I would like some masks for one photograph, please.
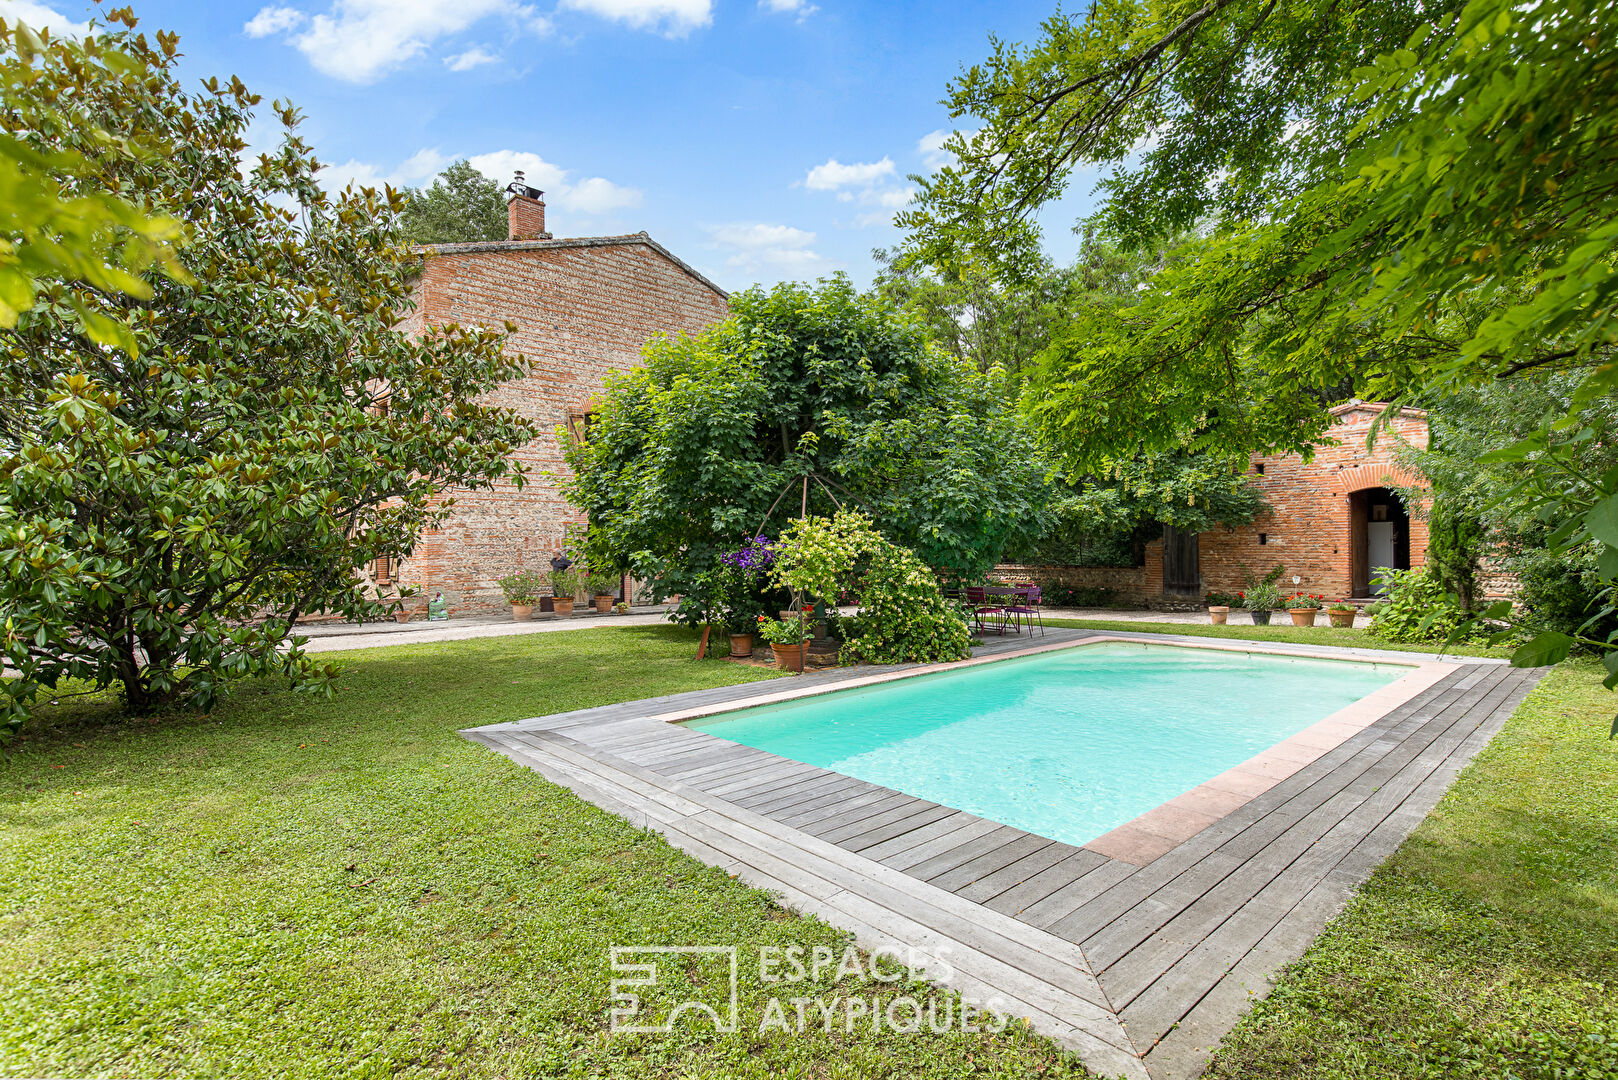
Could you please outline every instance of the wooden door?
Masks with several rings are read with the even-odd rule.
[[[1201,585],[1198,534],[1177,529],[1171,526],[1165,526],[1163,553],[1163,588],[1165,594],[1196,597],[1201,595]]]

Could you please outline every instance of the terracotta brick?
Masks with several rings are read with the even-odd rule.
[[[559,480],[569,474],[563,455],[569,418],[592,410],[609,372],[639,365],[643,345],[656,334],[697,331],[728,316],[728,295],[642,233],[616,237],[439,245],[430,247],[409,328],[416,332],[451,322],[500,328],[508,319],[519,327],[506,346],[529,361],[530,372],[489,394],[488,402],[513,408],[537,422],[541,435],[513,455],[531,467],[522,490],[507,482],[483,491],[452,489],[443,496],[454,500],[453,515],[442,528],[423,536],[412,556],[400,564],[399,579],[429,596],[442,591],[453,613],[499,610],[504,605],[497,579],[520,569],[549,570],[548,561],[562,542],[565,526],[586,518],[561,495]]]

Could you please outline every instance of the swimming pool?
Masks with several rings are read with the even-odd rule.
[[[704,717],[686,723],[695,730],[874,783],[1070,844],[1084,844],[1240,763],[1410,672],[1407,666],[1106,641]]]

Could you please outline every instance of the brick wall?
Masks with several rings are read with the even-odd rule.
[[[1107,589],[1113,592],[1112,602],[1146,606],[1158,598],[1147,588],[1145,567],[1084,567],[1001,564],[995,568],[993,576],[1010,584],[1037,584],[1056,583],[1070,588]]]
[[[1422,481],[1394,463],[1394,450],[1401,440],[1425,449],[1428,438],[1427,416],[1418,410],[1406,410],[1382,428],[1373,451],[1366,448],[1366,433],[1383,406],[1366,404],[1337,407],[1328,443],[1319,447],[1309,463],[1296,454],[1254,457],[1252,473],[1274,510],[1247,526],[1202,533],[1198,543],[1204,590],[1234,591],[1243,587],[1243,566],[1259,576],[1280,562],[1286,569],[1280,583],[1283,593],[1293,591],[1293,575],[1303,578],[1296,588],[1335,599],[1349,597],[1353,591],[1353,538],[1365,523],[1355,510],[1352,494],[1366,489],[1415,485]],[[1426,521],[1413,518],[1409,526],[1409,557],[1412,568],[1423,564],[1428,539]]]
[[[585,516],[562,497],[557,477],[568,473],[556,427],[585,412],[603,388],[605,373],[638,365],[643,344],[657,332],[695,331],[728,316],[725,294],[644,235],[611,238],[447,245],[429,249],[412,330],[453,322],[499,327],[508,319],[519,326],[507,347],[531,361],[531,372],[490,394],[490,403],[512,407],[536,421],[541,435],[513,455],[531,467],[523,490],[506,483],[486,491],[450,490],[455,512],[443,528],[424,535],[412,557],[401,563],[400,581],[423,590],[417,604],[441,590],[453,613],[495,611],[505,606],[496,581],[518,569],[549,570],[548,561],[561,544],[565,526]]]

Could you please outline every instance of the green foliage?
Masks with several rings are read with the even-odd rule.
[[[1383,568],[1378,571],[1377,583],[1383,590],[1383,599],[1371,605],[1368,612],[1372,617],[1368,630],[1374,637],[1391,642],[1445,642],[1467,620],[1467,614],[1434,573],[1425,568],[1413,570],[1398,570]]]
[[[779,619],[761,615],[754,617],[752,632],[756,633],[767,642],[786,646],[801,644],[810,638],[813,626],[812,620],[807,619]]]
[[[106,102],[127,86],[138,99],[142,82],[152,74],[145,58],[117,47],[118,34],[87,33],[82,39],[42,36],[23,23],[0,20],[0,252],[0,329],[14,328],[21,313],[35,306],[40,279],[56,283],[50,297],[77,319],[77,328],[94,342],[133,354],[139,347],[122,320],[92,307],[85,299],[87,289],[143,301],[152,298],[151,285],[141,275],[152,270],[184,282],[188,278],[173,249],[184,240],[182,224],[172,215],[152,212],[146,192],[127,181],[129,166],[161,156],[170,148],[156,133],[109,130],[100,116],[71,104],[83,94]],[[172,59],[177,43],[173,35],[158,34],[157,48]],[[121,9],[107,15],[111,24],[133,26],[133,17]],[[42,130],[55,133],[49,141],[34,136]]]
[[[58,40],[31,57],[25,86],[7,92],[50,104],[62,122],[12,134],[44,154],[74,151],[98,130],[166,153],[101,159],[98,183],[137,198],[143,212],[170,215],[185,225],[184,276],[148,275],[149,298],[134,306],[123,296],[59,282],[42,283],[34,305],[0,336],[0,612],[5,660],[18,676],[4,681],[0,714],[16,725],[37,696],[70,679],[120,688],[130,708],[142,712],[173,701],[208,709],[241,677],[283,673],[304,689],[328,691],[336,669],[304,656],[292,632],[302,615],[321,610],[362,618],[386,609],[360,590],[357,568],[378,557],[406,557],[421,532],[453,512],[440,493],[449,485],[479,488],[521,473],[506,457],[534,434],[525,420],[476,399],[519,371],[498,333],[447,326],[416,340],[398,329],[410,312],[415,260],[398,244],[396,196],[365,190],[327,196],[316,181],[317,162],[295,131],[296,111],[280,105],[286,140],[243,176],[239,163],[255,97],[236,80],[186,94],[177,82],[175,41],[122,30],[97,35],[95,49],[120,50],[146,73],[114,78],[82,59],[88,46]],[[102,319],[122,321],[141,358],[134,363],[83,335],[70,293]]]
[[[1242,221],[1263,217],[1274,203],[1338,172],[1344,152],[1363,147],[1369,135],[1357,129],[1370,106],[1341,96],[1341,83],[1355,68],[1403,45],[1422,20],[1455,11],[1458,3],[1418,4],[1408,0],[1363,0],[1326,6],[1303,0],[1222,0],[1197,7],[1111,0],[1049,17],[1036,42],[1028,47],[991,38],[989,57],[964,69],[947,93],[951,116],[972,118],[946,145],[955,162],[922,182],[919,196],[897,220],[910,231],[906,254],[932,266],[979,265],[1004,282],[1022,281],[1039,264],[1037,210],[1064,193],[1076,168],[1105,162],[1115,169],[1101,186],[1109,198],[1097,218],[1107,234],[1139,249],[1211,220]]]
[[[1429,540],[1425,564],[1444,590],[1456,596],[1463,610],[1471,611],[1476,604],[1478,571],[1485,547],[1485,532],[1480,520],[1447,500],[1439,499],[1433,504],[1429,522]]]
[[[760,531],[773,532],[804,510],[824,516],[845,505],[866,511],[893,542],[913,548],[927,564],[965,577],[983,573],[1018,532],[1036,526],[1044,485],[1039,459],[1003,385],[929,346],[924,330],[880,299],[859,295],[841,275],[812,287],[790,284],[733,295],[731,318],[696,335],[656,339],[646,349],[644,366],[610,376],[589,440],[569,447],[569,498],[591,515],[588,555],[591,564],[633,569],[642,578],[660,577],[664,590],[681,593],[724,552]]]
[[[1473,0],[1461,7],[1211,4],[1192,12],[1124,0],[1046,23],[1044,40],[1027,52],[998,45],[990,63],[968,70],[954,89],[953,106],[985,120],[977,135],[953,141],[960,164],[935,176],[908,217],[916,257],[943,266],[963,248],[1015,271],[1032,243],[1026,215],[1060,188],[1078,161],[1122,161],[1149,135],[1176,149],[1191,131],[1235,139],[1233,151],[1155,157],[1191,189],[1222,172],[1238,180],[1210,198],[1231,213],[1156,276],[1136,306],[1092,310],[1054,341],[1031,380],[1035,422],[1077,462],[1102,462],[1156,449],[1306,450],[1326,429],[1325,405],[1351,396],[1392,400],[1440,394],[1533,370],[1567,370],[1575,380],[1568,409],[1486,460],[1524,464],[1534,512],[1550,524],[1553,551],[1594,541],[1607,574],[1606,609],[1618,571],[1618,468],[1594,475],[1574,469],[1585,409],[1618,393],[1618,200],[1618,10],[1609,4],[1528,5],[1512,0]],[[1159,211],[1124,174],[1105,216],[1122,233],[1161,237],[1208,201]],[[1231,133],[1266,130],[1276,150],[1258,149]],[[1303,141],[1278,138],[1275,125],[1301,121]],[[1302,63],[1325,80],[1277,78]],[[1279,183],[1262,183],[1258,166],[1279,167]],[[1609,648],[1616,641],[1583,635],[1588,644]]]
[[[1056,607],[1077,608],[1111,606],[1117,594],[1115,590],[1103,587],[1075,587],[1052,581],[1041,582],[1041,595],[1043,604]]]
[[[479,172],[465,159],[451,163],[427,188],[407,189],[402,215],[402,232],[408,243],[431,244],[505,240],[509,232],[506,196],[499,185]]]
[[[507,602],[515,606],[531,606],[538,602],[544,591],[546,584],[545,575],[535,571],[521,571],[500,579],[498,583]]]
[[[833,599],[848,590],[859,600],[859,614],[841,621],[843,645],[839,655],[844,662],[880,664],[947,662],[970,656],[970,632],[959,608],[944,598],[936,576],[911,552],[892,543],[877,532],[868,516],[843,510],[831,519],[810,516],[793,523],[779,540],[773,572],[775,582],[797,595]]]
[[[550,571],[549,576],[553,596],[571,599],[575,597],[585,582],[583,576],[576,568],[570,567],[565,569]]]
[[[587,571],[585,583],[592,596],[609,595],[615,595],[622,579],[617,575],[607,572],[592,571]]]
[[[1284,564],[1278,563],[1262,576],[1255,575],[1244,566],[1242,570],[1244,579],[1244,589],[1236,594],[1237,602],[1234,606],[1247,608],[1256,611],[1267,612],[1277,608],[1281,599],[1281,591],[1278,583],[1285,570]]]

